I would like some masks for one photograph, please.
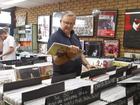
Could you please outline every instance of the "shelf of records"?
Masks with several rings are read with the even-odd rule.
[[[40,57],[35,57],[23,58],[15,60],[0,61],[0,76],[1,74],[0,80],[0,84],[1,84],[17,80],[31,79],[32,78],[41,77],[43,79],[50,78],[52,74],[52,63],[48,61],[47,62],[46,56],[38,56]]]
[[[124,81],[128,79],[126,78],[131,78],[135,75],[134,72],[140,73],[139,69],[137,69],[137,66],[125,66],[121,67],[111,66],[113,67],[103,68],[98,68],[88,71],[84,72],[79,76],[77,78],[75,74],[70,74],[49,79],[43,80],[40,79],[42,78],[34,78],[7,83],[3,84],[0,88],[0,92],[1,102],[3,102],[9,105],[136,105],[140,104],[139,98],[140,98],[139,84],[135,84],[126,86],[127,85],[122,85],[121,81]],[[140,79],[137,79],[137,81],[140,81]]]

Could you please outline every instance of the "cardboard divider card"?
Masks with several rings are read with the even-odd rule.
[[[4,92],[16,89],[24,87],[33,86],[34,85],[41,84],[41,78],[34,78],[32,79],[25,80],[19,81],[17,81],[9,83],[5,83],[3,86],[3,90]]]
[[[89,89],[91,89],[90,86],[86,86],[82,87],[72,90],[61,93],[47,97],[45,103],[45,105],[78,105],[80,103],[85,101],[89,99],[90,93],[91,90]],[[99,96],[98,94],[96,97]],[[88,96],[87,98],[85,97]]]
[[[84,72],[81,74],[81,78],[88,77],[88,76],[91,77],[97,76],[103,74],[107,73],[106,72],[106,68],[99,68],[91,70],[90,70],[86,72]]]
[[[95,76],[102,75],[100,74],[105,74],[106,72],[106,68],[98,68],[93,70],[92,70],[90,74],[90,78],[94,77]]]
[[[39,98],[45,96],[52,95],[50,94],[55,94],[61,92],[65,91],[64,90],[64,82],[62,82],[54,84],[41,88],[31,91],[23,93],[22,94],[22,104],[27,101]]]
[[[100,100],[100,92],[96,92],[96,93],[88,95],[82,97],[83,101],[78,103],[79,104],[73,104],[76,105],[86,105],[96,101],[99,100]],[[91,104],[91,105],[92,105],[93,104]]]
[[[67,74],[59,76],[56,76],[52,77],[52,81],[51,82],[53,83],[66,80],[69,79],[71,79],[76,77],[76,73],[70,73],[72,74]]]
[[[109,79],[98,83],[93,86],[94,93],[95,92],[100,91],[106,88],[117,85],[117,79],[115,78],[111,78],[113,79]]]
[[[107,68],[106,67],[106,72],[107,72],[111,71],[116,70],[116,66],[112,66]]]

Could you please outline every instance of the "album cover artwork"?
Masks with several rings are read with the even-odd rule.
[[[93,36],[93,27],[94,29],[93,24],[93,16],[91,15],[86,15],[84,16],[76,16],[76,22],[74,26],[74,30],[78,37],[79,36]]]
[[[126,10],[125,16],[125,20],[124,35],[124,42],[123,40],[124,47],[129,48],[140,48],[140,9],[129,9],[131,10]]]
[[[50,34],[50,16],[43,15],[45,16],[38,16],[38,41],[41,42],[48,42],[48,41]]]
[[[90,57],[101,57],[102,55],[102,42],[100,41],[86,41],[84,46],[85,48],[85,54]]]
[[[119,40],[104,40],[104,56],[109,57],[118,57],[119,55]]]
[[[117,15],[117,11],[102,11],[98,18],[97,34],[97,36],[102,37],[115,37],[116,22]]]

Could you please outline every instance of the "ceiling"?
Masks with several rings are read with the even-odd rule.
[[[6,9],[14,7],[16,7],[29,8],[39,6],[46,4],[50,4],[55,3],[69,1],[67,0],[26,0],[18,3],[12,4],[5,4],[7,5],[3,4],[6,3],[7,1],[7,3],[12,1],[14,0],[0,0],[0,8],[2,9]]]

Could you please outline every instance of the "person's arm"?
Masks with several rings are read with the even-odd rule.
[[[84,54],[81,55],[82,63],[87,69],[95,68],[94,67],[94,66],[89,64],[89,63],[86,59]]]
[[[10,46],[8,51],[1,55],[0,57],[2,57],[6,55],[10,54],[16,49],[14,47]]]

